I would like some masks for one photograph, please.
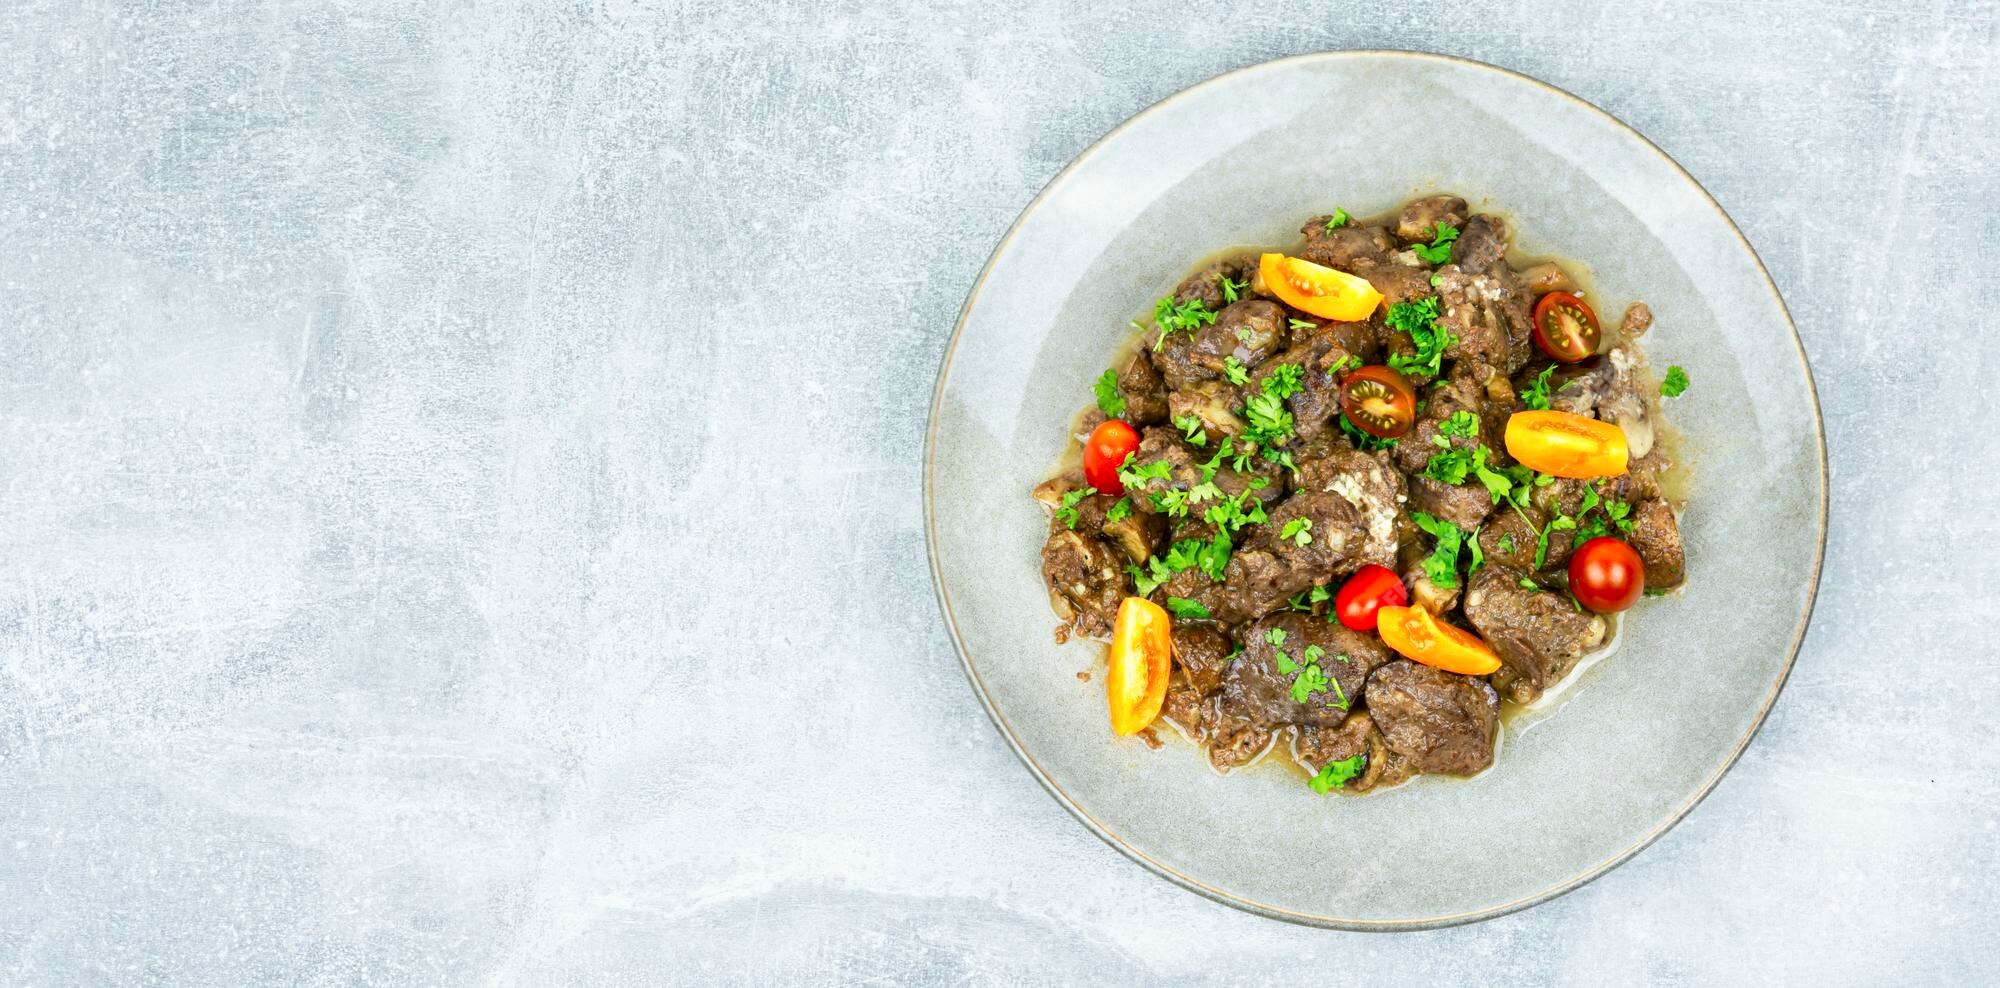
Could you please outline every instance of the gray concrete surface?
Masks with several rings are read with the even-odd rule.
[[[1993,382],[2000,287],[1983,229],[2000,194],[2000,12],[1993,3],[1319,3],[753,4],[109,3],[30,0],[9,6],[0,45],[0,984],[519,984],[1256,981],[1909,984],[1986,981],[2000,903],[2000,669]],[[1762,251],[1807,340],[1825,404],[1833,468],[1832,532],[1818,614],[1790,687],[1740,766],[1686,822],[1626,867],[1559,901],[1475,927],[1399,936],[1314,932],[1230,912],[1146,874],[1085,833],[1014,762],[961,679],[927,582],[918,491],[924,411],[951,316],[1016,211],[1075,153],[1136,109],[1212,74],[1294,51],[1415,47],[1491,60],[1575,91],[1642,129],[1704,181]]]

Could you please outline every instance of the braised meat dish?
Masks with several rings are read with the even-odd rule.
[[[1041,565],[1063,638],[1109,642],[1104,681],[1115,734],[1149,733],[1164,718],[1225,772],[1282,748],[1321,792],[1386,788],[1423,773],[1472,776],[1492,764],[1504,705],[1534,703],[1608,642],[1618,613],[1687,579],[1677,501],[1670,496],[1660,399],[1680,396],[1688,381],[1678,366],[1656,378],[1638,345],[1654,318],[1642,302],[1605,323],[1562,262],[1510,263],[1508,223],[1437,194],[1370,221],[1338,211],[1306,221],[1301,241],[1279,251],[1226,251],[1198,265],[1153,311],[1099,379],[1073,436],[1082,453],[1033,492],[1051,513]]]

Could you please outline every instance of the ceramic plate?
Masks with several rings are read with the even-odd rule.
[[[1426,928],[1495,916],[1571,890],[1633,855],[1690,811],[1739,755],[1779,693],[1809,618],[1824,543],[1826,470],[1817,403],[1802,349],[1781,300],[1750,246],[1705,191],[1658,148],[1608,114],[1545,84],[1490,66],[1433,55],[1343,51],[1269,62],[1207,81],[1147,109],[1092,146],[1048,185],[1004,237],[966,303],[939,375],[926,448],[926,520],[937,593],[972,685],[1003,735],[1046,788],[1095,833],[1141,864],[1196,892],[1270,917],[1345,928]],[[1654,366],[1683,365],[1694,383],[1669,409],[1691,477],[1682,529],[1692,583],[1676,597],[1644,601],[1628,615],[1616,654],[1583,672],[1550,708],[1508,720],[1494,768],[1471,780],[1424,777],[1395,790],[1356,797],[1317,797],[1297,774],[1273,762],[1223,778],[1177,737],[1159,751],[1109,733],[1100,675],[1079,683],[1077,672],[1102,667],[1097,644],[1060,645],[1038,567],[1046,514],[1028,496],[1062,451],[1066,428],[1136,316],[1172,287],[1196,259],[1225,246],[1292,244],[1303,219],[1336,206],[1370,216],[1428,191],[1452,191],[1515,221],[1517,254],[1573,257],[1591,265],[1599,313],[1642,297],[1657,315],[1646,344]]]

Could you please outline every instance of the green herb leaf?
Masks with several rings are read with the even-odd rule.
[[[1182,430],[1184,438],[1188,444],[1197,447],[1202,447],[1206,445],[1207,439],[1204,422],[1198,416],[1190,415],[1184,415],[1173,418],[1173,424]]]
[[[1684,370],[1677,365],[1670,365],[1660,388],[1660,395],[1667,397],[1677,397],[1683,393],[1689,385],[1689,380]]]
[[[1134,510],[1129,497],[1122,497],[1106,511],[1106,520],[1110,523],[1122,521],[1130,516]]]
[[[1299,547],[1307,547],[1311,541],[1312,519],[1303,517],[1293,519],[1282,526],[1279,539],[1292,542]]]
[[[1501,552],[1511,554],[1516,550],[1516,543],[1511,533],[1503,533],[1498,540],[1497,545]]]
[[[1343,208],[1337,207],[1324,226],[1324,232],[1331,233],[1335,230],[1348,224],[1351,220],[1350,216]]]
[[[1172,296],[1165,296],[1157,300],[1153,315],[1153,322],[1160,334],[1153,347],[1158,351],[1170,335],[1182,332],[1192,333],[1204,326],[1211,325],[1216,321],[1217,313],[1208,309],[1198,298],[1177,303]]]
[[[1118,475],[1123,486],[1129,490],[1143,490],[1151,487],[1154,481],[1165,480],[1172,474],[1172,463],[1167,460],[1158,460],[1142,466],[1133,464],[1137,455],[1136,451],[1129,454],[1119,469]]]
[[[1118,384],[1118,374],[1112,370],[1106,370],[1095,384],[1094,388],[1097,405],[1107,417],[1115,419],[1123,416],[1126,409],[1126,400],[1122,397]]]
[[[1440,589],[1451,589],[1460,585],[1457,573],[1459,553],[1466,533],[1450,522],[1422,512],[1413,512],[1409,515],[1420,529],[1433,536],[1435,543],[1433,550],[1423,563],[1424,573],[1433,585]]]
[[[1240,387],[1248,384],[1248,375],[1247,368],[1233,355],[1224,357],[1224,376],[1232,384]]]
[[[1225,277],[1220,279],[1219,286],[1225,302],[1232,303],[1238,301],[1242,290],[1248,287],[1248,280],[1241,282]]]
[[[1066,492],[1063,496],[1061,507],[1055,511],[1055,516],[1064,523],[1067,528],[1074,530],[1080,516],[1077,506],[1082,500],[1097,493],[1095,488],[1087,486]]]
[[[1377,437],[1362,430],[1351,422],[1344,412],[1336,415],[1336,422],[1342,432],[1346,435],[1357,450],[1368,452],[1391,448],[1400,440]]]
[[[1521,392],[1520,396],[1526,408],[1533,410],[1547,410],[1551,407],[1550,398],[1549,380],[1557,365],[1552,364],[1539,373],[1529,388]]]
[[[1169,596],[1166,600],[1166,607],[1174,616],[1186,619],[1207,619],[1211,617],[1211,613],[1203,604],[1191,599],[1173,596]]]
[[[1449,245],[1459,237],[1459,231],[1439,221],[1436,225],[1432,241],[1429,245],[1412,245],[1412,250],[1427,263],[1434,265],[1446,263],[1450,260],[1451,250]]]
[[[1470,557],[1467,570],[1468,577],[1477,572],[1484,566],[1484,560],[1483,551],[1478,541],[1479,527],[1477,526],[1465,537],[1465,544],[1470,553]]]
[[[1318,324],[1310,321],[1291,317],[1288,321],[1288,327],[1295,332],[1310,332],[1318,328]]]
[[[1357,754],[1345,759],[1327,762],[1308,783],[1312,790],[1321,795],[1327,795],[1334,789],[1344,789],[1346,783],[1362,775],[1367,763],[1367,755]]]
[[[1391,368],[1406,376],[1434,376],[1439,373],[1443,354],[1458,338],[1438,322],[1439,299],[1434,295],[1415,302],[1398,302],[1389,307],[1384,323],[1391,329],[1409,334],[1415,349],[1415,353],[1390,355],[1387,362]]]

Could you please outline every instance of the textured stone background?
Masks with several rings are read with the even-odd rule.
[[[2000,10],[1992,3],[1643,2],[1030,4],[635,4],[11,3],[0,38],[0,984],[1056,982],[1312,977],[1381,983],[1466,981],[1927,983],[1984,980],[2000,907],[2000,732],[1993,386],[2000,287],[1983,229],[2000,194]],[[1072,156],[1133,111],[1210,75],[1286,53],[1400,46],[1468,55],[1548,79],[1629,120],[1702,179],[1762,251],[1804,334],[1824,398],[1833,467],[1832,533],[1818,615],[1789,688],[1741,764],[1688,820],[1628,866],[1557,902],[1474,927],[1411,935],[1351,935],[1287,927],[1210,904],[1134,867],[1071,821],[1012,758],[963,683],[930,591],[920,526],[919,461],[927,399],[956,306],[1016,211]]]

